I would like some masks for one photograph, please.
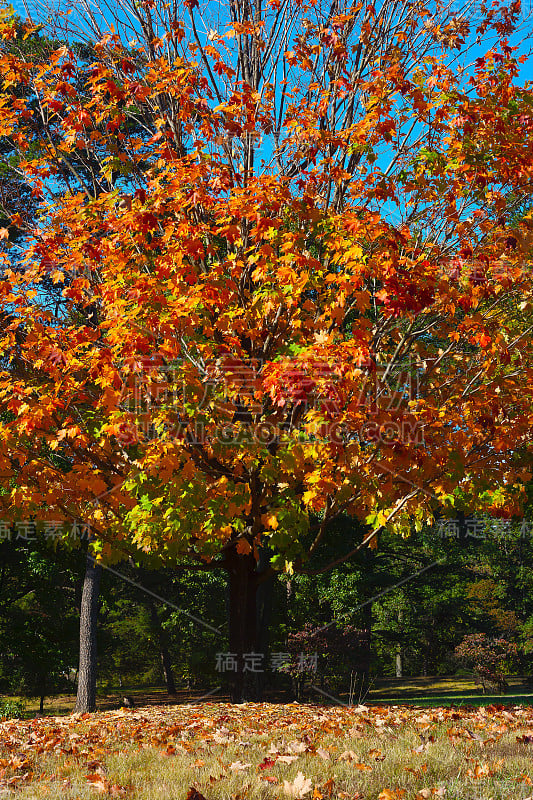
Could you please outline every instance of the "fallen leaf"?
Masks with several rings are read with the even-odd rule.
[[[333,797],[335,786],[335,782],[333,778],[329,778],[321,787],[321,792],[326,793],[322,796],[326,796],[330,798]]]
[[[251,763],[244,763],[239,760],[230,764],[229,769],[235,771],[241,771],[249,769],[252,765]]]
[[[337,760],[340,761],[358,761],[358,755],[352,750],[348,750],[340,754]]]
[[[109,782],[100,774],[95,773],[93,774],[88,774],[86,777],[87,782],[90,783],[91,787],[100,793],[108,793],[109,786]]]
[[[206,799],[196,788],[192,787],[191,787],[188,792],[186,799],[187,800],[206,800]]]
[[[312,783],[311,779],[305,778],[304,774],[300,770],[292,783],[285,780],[283,786],[285,793],[294,798],[299,798],[310,792],[312,788]]]
[[[301,753],[307,751],[307,745],[303,742],[299,741],[289,742],[287,749],[292,753]]]

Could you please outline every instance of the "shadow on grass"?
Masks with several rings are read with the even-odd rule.
[[[533,706],[533,685],[523,678],[509,678],[510,687],[506,694],[482,694],[481,689],[477,689],[473,679],[436,678],[380,679],[366,697],[354,701],[354,706],[360,702],[366,705],[398,705],[436,707],[459,707],[463,709],[488,705],[501,706],[526,705]],[[202,702],[217,703],[230,703],[230,696],[222,689],[212,695],[201,691],[179,690],[175,696],[169,696],[164,689],[157,688],[134,690],[130,689],[99,694],[97,701],[97,711],[115,710],[121,707],[124,694],[133,697],[136,710],[149,706],[175,706]],[[45,699],[44,716],[61,716],[73,713],[76,699],[74,694]],[[264,701],[268,703],[287,703],[287,692],[271,690],[265,693]],[[304,702],[316,705],[335,705],[334,701],[311,692],[306,695]],[[39,716],[37,699],[26,701],[26,719]],[[341,693],[338,698],[341,704],[348,704],[348,694]]]

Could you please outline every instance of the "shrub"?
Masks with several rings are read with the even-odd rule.
[[[355,671],[364,672],[367,659],[368,640],[365,632],[349,625],[343,628],[318,626],[309,623],[300,631],[289,634],[287,643],[288,657],[286,664],[280,670],[291,676],[297,699],[301,699],[303,688],[306,682],[318,683],[322,689],[326,684],[331,691],[338,691],[343,684],[348,687],[351,672]]]
[[[517,645],[503,638],[489,637],[484,633],[466,635],[455,650],[456,657],[473,669],[475,677],[482,687],[484,692],[488,689],[496,688],[503,693],[508,687],[505,677],[509,672],[518,655]]]
[[[25,711],[25,703],[21,700],[0,700],[0,719],[6,719],[22,717]]]

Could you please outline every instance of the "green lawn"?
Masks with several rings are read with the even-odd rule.
[[[482,706],[492,703],[510,705],[516,704],[533,705],[533,683],[522,677],[518,676],[508,678],[509,688],[505,694],[483,694],[472,677],[449,677],[405,678],[377,679],[365,701],[372,703],[377,702],[391,704],[395,702],[431,706],[462,705]]]

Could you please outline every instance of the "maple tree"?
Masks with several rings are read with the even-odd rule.
[[[533,125],[533,94],[517,80],[520,59],[509,41],[520,20],[519,2],[485,9],[478,21],[438,3],[358,3],[344,7],[272,0],[264,5],[231,4],[206,35],[199,33],[197,2],[186,3],[182,13],[153,0],[136,6],[140,39],[128,42],[112,31],[100,35],[89,66],[66,43],[44,59],[32,59],[15,45],[36,33],[34,24],[16,25],[7,13],[2,23],[0,135],[18,155],[18,168],[41,208],[35,225],[13,212],[10,222],[25,232],[25,251],[14,266],[9,259],[9,228],[0,295],[7,318],[0,331],[3,353],[25,369],[3,368],[0,375],[2,508],[5,515],[83,521],[91,526],[99,559],[119,559],[129,554],[229,573],[230,645],[240,664],[233,697],[246,695],[242,654],[257,648],[256,599],[258,587],[274,570],[311,571],[306,563],[327,537],[328,527],[340,514],[349,514],[368,526],[365,535],[316,571],[325,571],[370,545],[384,526],[403,534],[458,502],[504,514],[520,513],[531,432],[531,220],[511,221],[513,209],[531,190],[532,161],[527,136]],[[472,53],[475,36],[485,43],[482,56]],[[49,285],[61,289],[50,302]]]

